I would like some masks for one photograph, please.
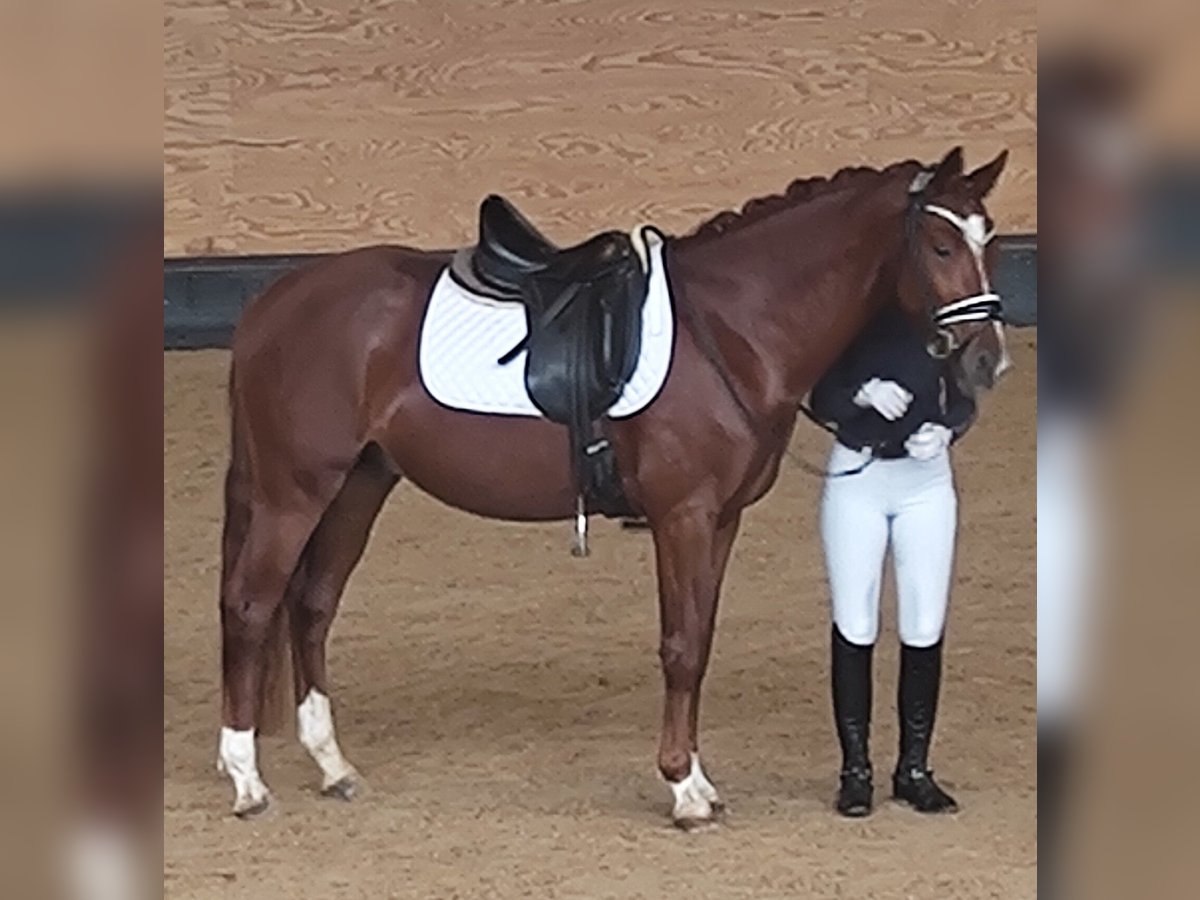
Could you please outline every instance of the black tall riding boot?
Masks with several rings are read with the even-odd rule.
[[[954,799],[937,785],[928,766],[928,759],[937,710],[942,664],[942,641],[930,647],[920,648],[902,645],[898,700],[900,723],[900,739],[899,758],[893,778],[893,798],[907,803],[918,811],[926,813],[956,812],[958,807]]]
[[[869,755],[869,733],[872,703],[872,665],[873,645],[860,646],[851,643],[844,638],[835,625],[832,630],[832,691],[835,720],[843,758],[836,808],[842,815],[854,817],[866,816],[871,812],[873,796],[872,773]]]

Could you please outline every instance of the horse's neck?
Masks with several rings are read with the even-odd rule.
[[[876,312],[894,297],[890,263],[902,249],[895,210],[875,197],[850,204],[836,221],[819,224],[812,211],[801,208],[778,213],[769,222],[755,223],[742,230],[701,242],[682,241],[674,250],[672,280],[687,285],[687,301],[719,330],[736,335],[734,352],[752,350],[756,363],[730,366],[753,402],[764,410],[797,406],[818,378],[849,345]],[[781,255],[779,239],[770,240],[770,228],[794,236],[787,241],[796,251]]]

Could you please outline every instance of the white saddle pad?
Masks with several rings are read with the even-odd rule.
[[[528,395],[524,375],[527,353],[523,351],[505,366],[496,362],[524,338],[527,332],[525,313],[520,304],[498,302],[463,289],[444,269],[434,286],[420,334],[419,370],[425,388],[436,401],[450,408],[487,414],[542,416]],[[644,409],[656,397],[666,379],[672,359],[674,324],[669,288],[662,257],[662,239],[651,229],[642,229],[650,266],[649,290],[643,309],[641,349],[636,369],[608,415],[614,418],[628,417]]]

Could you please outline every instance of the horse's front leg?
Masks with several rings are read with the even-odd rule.
[[[661,631],[660,653],[665,681],[665,701],[658,762],[661,773],[671,786],[674,797],[673,820],[678,827],[689,829],[711,822],[721,806],[718,794],[701,767],[697,737],[699,694],[710,650],[720,584],[737,524],[736,520],[719,528],[715,510],[690,508],[678,510],[654,525],[659,584]]]

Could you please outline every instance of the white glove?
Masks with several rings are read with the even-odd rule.
[[[937,423],[925,422],[905,441],[905,449],[910,457],[919,461],[928,461],[945,452],[950,443],[952,432],[948,427]]]
[[[903,416],[912,400],[912,394],[895,382],[872,378],[861,386],[852,401],[861,408],[872,408],[889,421],[894,421]]]

